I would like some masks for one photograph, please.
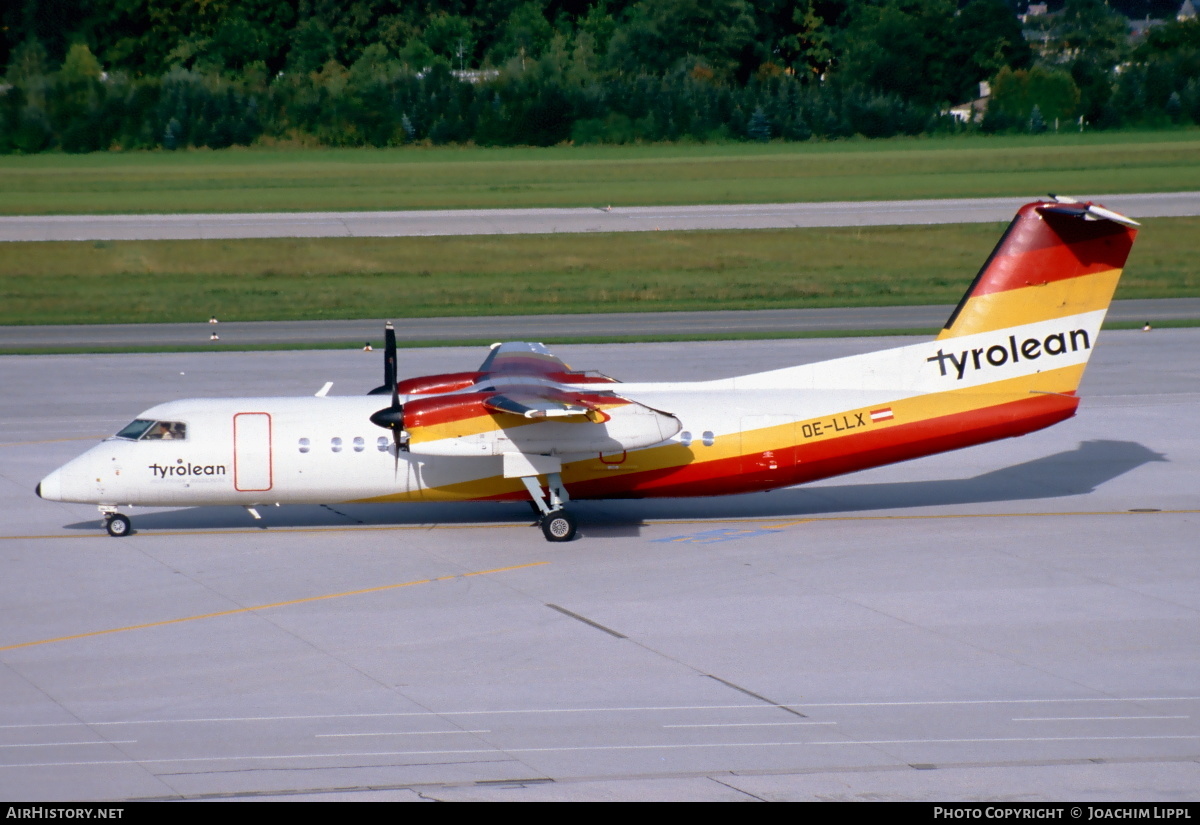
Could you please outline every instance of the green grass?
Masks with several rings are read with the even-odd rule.
[[[0,245],[0,324],[162,323],[203,321],[213,313],[225,321],[333,319],[643,311],[934,304],[956,303],[1002,233],[1002,224],[740,231],[365,239],[301,239],[54,243],[11,243]],[[1118,292],[1118,298],[1162,298],[1200,295],[1200,217],[1146,220]]]
[[[929,328],[897,328],[890,329],[751,332],[644,335],[612,335],[544,338],[542,342],[550,346],[565,344],[756,340],[862,337],[935,336],[941,329]],[[161,346],[85,346],[17,347],[0,350],[2,355],[109,353],[205,352],[224,351],[273,351],[358,349],[357,338],[355,343],[224,344]],[[400,349],[412,349],[461,346],[466,347],[486,347],[493,343],[493,337],[477,339],[453,339],[398,342]],[[1155,322],[1154,329],[1200,327],[1200,319],[1181,319]],[[1105,322],[1103,329],[1132,330],[1143,328],[1141,322]],[[376,349],[383,347],[382,340],[373,342]]]
[[[1049,191],[1079,194],[1200,190],[1200,129],[1163,132],[1066,134],[1031,137],[955,137],[793,144],[661,145],[623,147],[555,147],[540,149],[423,148],[342,150],[249,149],[216,151],[108,153],[0,157],[0,214],[142,213],[617,206],[698,203],[736,203],[1039,195]]]

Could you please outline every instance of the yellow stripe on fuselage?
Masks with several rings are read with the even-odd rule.
[[[938,340],[1000,330],[1046,320],[1050,320],[1105,309],[1109,306],[1122,270],[1113,270],[1042,284],[1034,284],[1017,289],[970,297],[950,329],[943,330],[938,336]]]
[[[836,439],[893,426],[940,418],[1025,399],[1039,393],[1070,394],[1077,388],[1086,365],[1079,364],[977,386],[920,395],[826,416],[816,419],[743,432],[741,440],[741,454],[747,455]],[[856,415],[865,413],[869,422],[869,410],[890,407],[893,417],[889,420],[874,422],[866,429],[855,427],[839,430],[825,427],[810,437],[804,438],[804,425],[821,422],[831,418],[849,417],[852,421]]]
[[[842,438],[888,427],[934,419],[1025,399],[1036,393],[1068,394],[1077,389],[1086,364],[1078,364],[975,386],[924,394],[830,414],[817,418],[717,436],[712,446],[685,445],[675,442],[629,453],[623,464],[613,464],[598,457],[574,461],[564,466],[562,475],[565,484],[600,478],[680,467],[699,462],[704,463]],[[443,486],[426,488],[418,494],[400,493],[360,500],[364,502],[387,502],[420,499],[430,501],[451,501],[474,500],[521,492],[524,488],[520,480],[491,476]],[[821,434],[805,438],[803,425],[843,416],[852,418],[862,413],[869,422],[870,411],[889,406],[894,416],[889,420],[873,422],[867,426],[842,430],[823,428]]]

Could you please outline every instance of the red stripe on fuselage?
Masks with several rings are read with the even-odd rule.
[[[776,469],[745,469],[756,461],[757,454],[567,483],[568,492],[575,499],[675,497],[708,496],[761,491],[808,482],[1036,431],[1073,416],[1080,400],[1070,395],[1040,394],[1029,398],[907,424],[883,426],[868,432],[773,451],[778,465]],[[493,497],[497,499],[520,499],[526,496],[522,491]]]

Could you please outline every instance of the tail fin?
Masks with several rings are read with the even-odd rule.
[[[1055,198],[1054,202],[1035,202],[1022,207],[946,324],[938,340],[1000,330],[1090,313],[1106,312],[1136,235],[1136,222],[1096,205],[1079,203],[1065,198]],[[1103,319],[1102,313],[1095,323],[1096,330]]]

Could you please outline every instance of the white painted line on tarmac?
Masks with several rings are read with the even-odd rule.
[[[468,749],[335,753],[250,755],[64,762],[0,765],[0,769],[9,768],[52,767],[123,764],[157,765],[214,762],[413,757],[547,753],[595,752],[609,751],[704,750],[738,748],[761,748],[851,745],[869,746],[907,744],[923,745],[1070,742],[1173,740],[1200,740],[1200,735],[1162,735],[1154,736],[1003,737],[987,737],[971,738],[851,740],[724,743],[645,744],[629,745],[555,746],[532,748],[502,748]]]
[[[75,746],[92,745],[113,745],[134,744],[138,740],[98,741],[94,740],[90,741],[64,742],[35,743],[13,744],[0,745],[0,749],[30,748],[35,747]]]
[[[350,733],[324,734],[316,734],[314,738],[338,738],[361,737],[394,736],[418,736],[427,735],[431,736],[461,734],[482,734],[491,733],[491,730],[454,730],[452,731],[422,731],[388,732]]]
[[[836,726],[838,722],[829,722],[809,721],[807,722],[779,722],[757,723],[726,723],[704,724],[680,724],[662,725],[661,728],[716,728],[739,727],[775,727],[798,726]]]
[[[1030,717],[1014,718],[1010,721],[1019,722],[1073,721],[1105,721],[1128,720],[1173,720],[1188,719],[1192,717],[1185,715],[1176,716],[1107,716],[1085,717]]]
[[[442,711],[433,710],[404,712],[292,715],[240,717],[202,717],[192,718],[61,722],[0,725],[0,729],[31,729],[76,726],[98,727],[103,726],[214,723],[227,723],[384,718],[550,714],[687,711],[765,710],[775,711],[782,707],[798,708],[849,707],[928,707],[1040,704],[1169,702],[1185,702],[1200,701],[1200,696],[1161,696],[1157,697],[1099,697],[1000,699],[864,702],[781,702],[777,705],[749,704],[717,705],[594,707],[506,709]]]

